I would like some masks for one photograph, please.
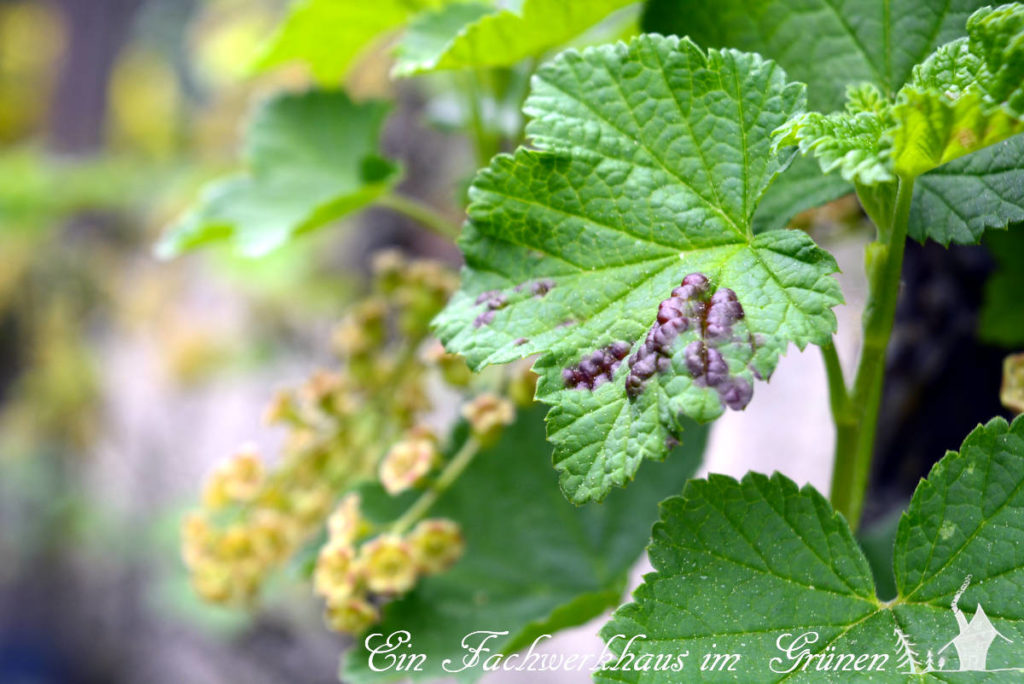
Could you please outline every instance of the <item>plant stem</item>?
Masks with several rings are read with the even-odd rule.
[[[914,185],[913,178],[900,178],[888,225],[879,225],[879,239],[868,245],[866,253],[866,269],[868,274],[869,294],[863,317],[864,340],[853,388],[848,400],[838,413],[833,405],[837,436],[831,498],[832,506],[844,515],[853,530],[858,528],[871,467],[885,371],[886,352],[892,331],[899,291],[908,220]],[[831,385],[834,371],[829,371]],[[826,353],[826,368],[830,364]]]
[[[849,399],[848,391],[843,372],[834,344],[831,342],[821,348],[826,370],[829,390],[830,406],[833,417],[836,418],[846,412]]]
[[[437,479],[398,520],[391,525],[390,532],[399,535],[404,534],[409,528],[423,517],[442,495],[458,478],[480,450],[480,443],[474,438],[469,438],[462,446],[445,467]]]
[[[378,206],[387,208],[410,217],[425,227],[445,238],[454,240],[460,234],[460,227],[429,206],[418,200],[395,194],[385,194],[376,199],[374,203]]]
[[[484,79],[486,75],[479,70],[473,70],[467,77],[467,84],[465,91],[470,117],[470,123],[476,154],[477,168],[482,168],[488,165],[492,157],[500,151],[500,142],[496,135],[487,130],[487,123],[484,118],[483,101],[485,92],[490,92],[491,89],[485,89]]]

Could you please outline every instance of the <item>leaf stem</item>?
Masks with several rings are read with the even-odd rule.
[[[433,232],[443,237],[454,240],[460,234],[460,227],[431,207],[418,200],[397,194],[389,193],[379,197],[374,201],[375,205],[389,209],[408,216]]]
[[[437,479],[428,490],[424,492],[402,516],[391,525],[390,532],[399,535],[403,534],[424,516],[440,497],[459,477],[480,450],[480,442],[471,436],[462,446],[447,464]]]
[[[471,129],[475,146],[477,165],[480,169],[488,165],[492,157],[500,151],[500,142],[497,137],[489,131],[484,115],[483,104],[484,93],[491,90],[484,87],[484,75],[481,70],[473,70],[468,76],[468,82],[465,90],[469,108]]]
[[[901,177],[898,182],[898,189],[888,217],[888,225],[878,225],[879,239],[869,244],[865,255],[869,292],[863,319],[864,338],[860,361],[849,400],[837,414],[833,408],[837,434],[831,497],[833,507],[845,516],[852,529],[856,530],[859,523],[871,467],[884,379],[886,352],[892,331],[899,291],[908,220],[913,193],[914,179]],[[826,354],[826,368],[830,364]]]
[[[829,390],[830,406],[833,417],[836,418],[846,412],[849,396],[844,374],[833,342],[821,347],[827,377]]]

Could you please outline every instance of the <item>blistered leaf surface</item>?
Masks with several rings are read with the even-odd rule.
[[[527,129],[537,149],[499,157],[475,179],[462,246],[467,262],[462,289],[435,323],[448,348],[465,356],[474,368],[541,353],[539,398],[553,405],[548,426],[564,491],[577,503],[605,497],[612,487],[626,484],[644,458],[661,458],[680,433],[679,418],[714,419],[728,406],[743,408],[757,377],[768,377],[789,341],[801,346],[827,341],[836,324],[831,308],[840,301],[833,259],[803,233],[785,230],[753,234],[750,222],[762,193],[787,160],[772,153],[770,133],[802,106],[802,87],[789,82],[779,67],[754,55],[730,51],[704,53],[687,40],[646,35],[631,42],[565,54],[539,71],[525,111],[533,118]],[[691,273],[706,280],[699,293],[683,294],[670,321],[658,312]],[[715,333],[714,300],[732,298],[737,305]]]

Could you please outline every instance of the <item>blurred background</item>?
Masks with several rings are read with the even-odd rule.
[[[342,639],[323,630],[317,602],[292,576],[249,614],[206,607],[194,597],[178,555],[181,513],[195,502],[204,472],[244,441],[255,440],[271,455],[281,436],[261,424],[261,413],[277,387],[296,384],[329,358],[328,331],[359,291],[370,252],[385,244],[458,264],[455,250],[390,214],[370,211],[345,231],[326,229],[255,261],[214,250],[165,263],[151,253],[162,228],[190,203],[203,182],[236,167],[240,127],[251,103],[270,92],[307,85],[300,70],[250,77],[249,59],[283,12],[284,0],[0,0],[0,684],[29,683],[334,682]],[[998,402],[1002,363],[1014,338],[980,343],[975,330],[987,280],[995,265],[986,246],[964,248],[911,245],[880,430],[878,463],[867,515],[882,537],[921,476],[979,422],[1007,412]],[[731,413],[715,426],[705,472],[778,471],[828,491],[832,433],[821,361],[816,351],[790,351],[772,382],[745,413]],[[460,199],[451,194],[475,163],[460,139],[425,123],[431,116],[429,99],[411,83],[392,93],[384,54],[363,63],[348,86],[358,97],[389,91],[398,103],[385,132],[384,150],[407,169],[403,190],[457,215]],[[840,357],[853,364],[863,295],[862,248],[867,239],[855,203],[844,201],[800,219],[840,260],[847,305],[840,309]],[[550,649],[599,650],[595,624],[573,630]]]

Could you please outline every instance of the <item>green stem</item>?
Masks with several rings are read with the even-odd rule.
[[[864,338],[860,361],[849,400],[835,418],[837,431],[834,472],[832,481],[831,500],[834,508],[844,514],[852,529],[856,530],[859,523],[871,467],[884,377],[886,352],[892,331],[899,291],[906,234],[914,183],[913,178],[900,178],[888,225],[879,225],[879,239],[868,245],[866,256],[869,292],[863,319]]]
[[[410,217],[425,227],[445,238],[454,239],[458,237],[460,230],[459,226],[448,219],[431,207],[417,200],[395,194],[386,194],[377,198],[373,204],[382,207],[387,208]]]
[[[828,345],[821,347],[827,375],[831,411],[835,420],[846,412],[849,399],[847,387],[843,371],[834,345],[831,341]]]
[[[484,93],[490,91],[485,89],[483,81],[483,74],[477,70],[470,73],[466,93],[470,114],[470,121],[476,153],[478,167],[482,168],[488,165],[492,157],[500,151],[500,142],[497,137],[488,131],[483,112],[482,103]]]
[[[437,479],[402,516],[391,525],[390,532],[397,535],[403,534],[424,516],[440,497],[459,477],[480,450],[480,443],[474,438],[469,438],[445,467]]]

